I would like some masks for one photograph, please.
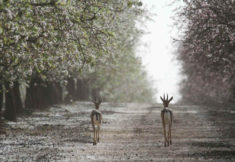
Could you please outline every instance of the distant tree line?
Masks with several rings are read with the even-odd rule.
[[[183,100],[186,101],[196,103],[212,103],[219,104],[217,103],[235,102],[235,20],[234,22],[235,14],[235,0],[184,0],[184,4],[179,13],[181,28],[184,32],[181,36],[182,40],[178,48],[179,58],[183,64],[183,72],[186,77],[181,86],[181,91],[183,95]]]
[[[153,90],[143,69],[140,59],[135,56],[135,46],[142,32],[136,28],[136,21],[144,15],[144,10],[141,8],[142,4],[139,0],[27,0],[0,0],[0,91],[1,113],[4,107],[4,118],[15,121],[18,113],[22,112],[26,109],[40,108],[67,101],[74,100],[88,100],[92,93],[98,91],[103,96],[105,101],[117,101],[121,102],[138,101],[147,102],[152,101],[153,94]]]

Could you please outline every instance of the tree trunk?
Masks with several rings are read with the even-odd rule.
[[[77,82],[77,87],[76,96],[78,97],[75,97],[79,100],[89,100],[90,91],[89,84],[86,82],[80,79],[78,79]]]
[[[13,88],[8,88],[8,90],[6,94],[6,109],[4,113],[5,120],[6,119],[11,121],[15,121],[16,123],[16,107],[15,96]]]
[[[14,101],[16,109],[16,113],[22,113],[23,111],[22,101],[21,100],[19,88],[19,83],[18,82],[16,83],[15,84],[13,88],[14,100],[16,101]]]
[[[73,78],[68,78],[67,91],[68,89],[68,97],[71,97],[69,98],[75,100],[75,94],[76,90],[75,92],[75,87],[74,83]]]
[[[3,92],[2,85],[0,85],[0,90],[1,88],[0,93],[0,120],[2,116],[2,114],[3,100]]]

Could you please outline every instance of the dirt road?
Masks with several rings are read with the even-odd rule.
[[[162,127],[160,119],[160,115],[161,105],[133,104],[111,104],[105,103],[100,106],[103,113],[103,122],[100,143],[94,147],[92,144],[92,130],[89,117],[90,113],[93,108],[92,104],[88,102],[77,102],[71,105],[61,105],[53,107],[46,111],[34,112],[31,116],[19,118],[17,123],[10,122],[1,124],[3,128],[3,132],[0,136],[0,161],[98,161],[235,161],[235,112],[232,108],[220,109],[215,109],[207,107],[180,105],[171,105],[174,115],[174,122],[172,134],[173,145],[164,148],[163,143]]]

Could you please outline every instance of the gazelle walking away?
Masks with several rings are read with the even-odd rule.
[[[102,114],[100,110],[99,112],[99,107],[102,101],[101,97],[98,98],[96,97],[92,99],[92,101],[94,104],[96,109],[94,111],[93,109],[90,116],[91,118],[91,122],[93,129],[94,134],[94,138],[93,145],[94,145],[98,144],[96,143],[99,142],[99,137],[100,129],[102,122]]]
[[[165,93],[162,99],[161,95],[160,97],[163,103],[164,107],[162,111],[161,112],[161,117],[163,126],[164,140],[164,145],[165,147],[170,145],[171,143],[172,145],[171,134],[171,128],[173,120],[173,115],[172,111],[168,108],[169,102],[173,100],[173,97],[171,97],[168,101],[168,95],[167,93],[167,98],[165,98]],[[166,128],[168,124],[168,134],[166,134]]]

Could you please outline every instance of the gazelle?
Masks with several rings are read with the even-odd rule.
[[[91,123],[93,128],[94,136],[94,140],[93,145],[94,145],[98,144],[96,143],[99,142],[99,137],[100,127],[102,123],[102,114],[100,110],[99,112],[99,107],[102,101],[101,97],[100,96],[98,100],[97,97],[96,97],[92,99],[92,101],[94,104],[96,109],[94,111],[93,109],[90,116],[91,118]]]
[[[168,108],[169,102],[173,100],[173,97],[171,97],[168,101],[168,95],[167,93],[167,98],[165,98],[165,93],[162,99],[161,95],[160,97],[163,103],[164,107],[162,111],[161,112],[161,117],[163,126],[164,140],[164,147],[169,146],[169,144],[172,144],[171,135],[171,128],[173,120],[173,115],[172,111]],[[166,134],[166,128],[168,124],[168,134]]]

